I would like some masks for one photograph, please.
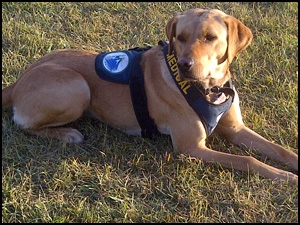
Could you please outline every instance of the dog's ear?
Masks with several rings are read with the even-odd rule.
[[[176,14],[173,18],[169,20],[166,26],[166,34],[169,41],[169,49],[168,54],[171,55],[173,50],[173,39],[176,35],[176,26],[178,18],[178,14]]]
[[[227,50],[228,60],[230,64],[236,55],[237,54],[244,49],[249,45],[253,37],[251,30],[247,27],[241,22],[237,19],[231,16],[224,17],[224,21],[227,26],[228,32],[227,43],[228,41],[228,48]]]

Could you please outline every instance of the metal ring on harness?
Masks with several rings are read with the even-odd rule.
[[[211,93],[223,93],[227,95],[229,95],[233,97],[234,96],[234,92],[233,89],[232,89],[228,87],[223,87],[215,86],[213,87],[208,88],[204,89],[203,87],[204,92],[202,93],[205,95],[207,95]]]

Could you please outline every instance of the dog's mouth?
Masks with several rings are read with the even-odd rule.
[[[227,99],[227,98],[225,94],[220,92],[221,93],[213,93],[206,96],[206,99],[210,102],[216,105],[218,105],[224,103]]]
[[[200,78],[194,76],[188,71],[184,73],[179,73],[181,79],[193,84],[206,99],[209,102],[213,104],[218,105],[223,103],[228,99],[229,99],[230,95],[220,91],[220,88],[222,88],[226,82],[226,77],[225,75],[222,79],[216,80],[211,78],[210,74],[209,74],[203,79],[198,79]]]
[[[204,97],[205,95],[206,100],[213,104],[218,105],[224,103],[230,96],[231,95],[226,95],[225,93],[214,90],[214,89],[218,89],[218,87],[212,87],[205,89],[202,85],[200,81],[193,79],[194,80],[190,79],[188,81],[192,83],[193,83],[194,86],[201,92]]]

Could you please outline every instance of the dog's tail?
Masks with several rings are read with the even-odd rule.
[[[13,88],[15,87],[16,83],[13,84],[3,89],[2,90],[2,108],[8,105],[13,103],[12,96]]]

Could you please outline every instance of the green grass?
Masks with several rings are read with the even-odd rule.
[[[31,136],[23,132],[12,121],[12,108],[2,109],[2,222],[279,222],[298,222],[298,187],[294,184],[267,180],[259,176],[223,168],[217,163],[206,164],[174,152],[169,138],[165,137],[151,141],[137,137],[128,136],[94,120],[82,119],[71,124],[85,135],[84,144],[72,145],[55,140]],[[242,113],[246,124],[261,135],[298,153],[298,3],[41,3],[15,3],[2,3],[2,88],[14,82],[29,64],[55,49],[70,48],[104,51],[121,50],[137,46],[156,45],[159,40],[167,40],[164,31],[167,21],[177,12],[184,11],[190,8],[218,8],[234,16],[250,27],[255,37],[249,48],[239,55],[231,66],[231,70],[235,77],[234,83],[240,94]],[[221,151],[244,155],[251,155],[271,165],[284,169],[288,168],[262,156],[254,150],[245,150],[231,145],[221,137],[213,136],[208,141],[208,146]]]

